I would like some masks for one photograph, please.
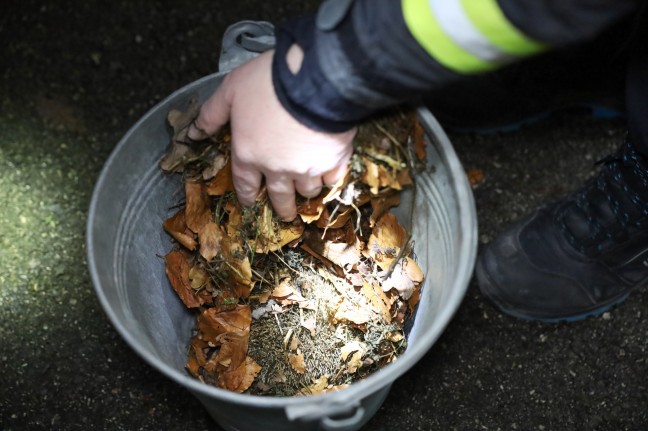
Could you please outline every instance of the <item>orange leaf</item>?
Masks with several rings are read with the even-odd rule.
[[[349,322],[357,325],[361,325],[368,322],[371,316],[368,310],[359,306],[344,298],[338,307],[333,317],[334,323],[341,322]]]
[[[180,210],[174,215],[163,222],[163,228],[175,239],[186,248],[193,251],[196,248],[197,244],[194,238],[193,232],[187,227],[185,219],[185,214],[184,210]]]
[[[208,195],[213,196],[219,196],[224,194],[228,192],[234,191],[234,187],[232,178],[231,161],[232,160],[228,160],[225,164],[206,185],[206,191]]]
[[[383,270],[387,270],[393,261],[407,241],[407,232],[399,223],[395,215],[389,212],[378,219],[367,244],[370,256],[381,266]]]
[[[195,291],[191,287],[191,281],[189,276],[191,255],[187,252],[183,250],[171,250],[165,257],[165,272],[172,286],[184,304],[189,308],[199,307],[201,303]]]
[[[306,366],[305,363],[303,354],[299,351],[295,354],[292,353],[288,355],[289,362],[294,371],[300,374],[304,374]]]
[[[221,248],[221,241],[224,234],[221,228],[217,224],[212,221],[208,221],[199,231],[198,234],[200,245],[200,253],[202,257],[209,262],[213,260],[219,253]]]
[[[189,181],[185,181],[185,188],[186,202],[185,213],[185,217],[187,225],[192,231],[196,233],[207,223],[212,219],[212,213],[210,207],[210,201],[203,184]]]
[[[250,241],[252,246],[256,245],[255,250],[258,253],[267,253],[278,250],[285,245],[290,243],[295,240],[300,238],[304,231],[305,225],[301,219],[297,218],[291,222],[274,222],[272,210],[269,203],[266,203],[261,209],[258,221],[258,235],[256,239]]]
[[[483,183],[485,179],[485,175],[481,169],[468,169],[466,173],[470,184],[472,188],[476,188]]]
[[[206,367],[210,372],[237,369],[247,356],[251,318],[250,306],[239,305],[233,311],[219,311],[215,308],[208,308],[198,316],[198,323],[199,337],[213,346],[221,346],[218,354],[210,358]]]
[[[223,388],[234,392],[241,393],[248,389],[251,386],[262,367],[257,363],[251,357],[247,356],[243,362],[235,369],[231,371],[220,372],[218,378],[219,386]]]
[[[231,333],[243,336],[249,335],[249,331],[251,322],[251,311],[249,305],[237,305],[235,309],[230,311],[220,311],[215,308],[209,308],[204,310],[198,317],[198,328],[201,334],[202,339],[215,345],[220,345],[219,336],[222,334]]]
[[[318,197],[314,198],[306,199],[302,202],[297,205],[297,212],[303,221],[308,224],[318,220],[321,216],[324,210],[325,206],[323,203],[324,193],[323,191]]]
[[[384,319],[387,323],[391,323],[391,315],[390,311],[392,302],[385,294],[381,288],[375,284],[364,279],[362,287],[362,292],[364,295],[378,312],[382,315]]]
[[[400,194],[397,192],[391,192],[386,195],[382,196],[375,197],[371,199],[371,204],[373,211],[369,219],[370,227],[374,227],[376,221],[391,208],[399,205],[400,201]]]
[[[245,253],[241,244],[236,239],[225,236],[221,242],[221,247],[222,255],[227,263],[228,269],[231,274],[230,278],[234,283],[234,287],[239,298],[247,298],[254,286],[252,279],[252,271],[250,262],[248,257]]]
[[[426,156],[426,152],[425,131],[423,127],[417,119],[414,124],[413,137],[415,152],[419,160],[424,160]]]

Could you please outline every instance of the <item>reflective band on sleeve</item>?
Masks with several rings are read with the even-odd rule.
[[[421,46],[442,65],[460,73],[472,73],[492,70],[519,57],[530,55],[545,50],[545,46],[527,37],[511,24],[506,18],[495,0],[402,0],[402,8],[405,21],[411,33]]]
[[[507,62],[513,59],[484,36],[471,21],[460,2],[455,0],[428,0],[433,13],[436,17],[439,25],[444,31],[455,43],[479,58],[488,62],[494,62],[496,63]]]
[[[419,44],[433,57],[440,63],[448,68],[461,73],[479,72],[494,69],[496,64],[480,59],[454,42],[440,26],[427,0],[402,0],[402,9],[405,21],[410,31]]]
[[[450,0],[450,2],[460,1],[465,12],[478,30],[493,44],[503,51],[514,56],[526,56],[546,50],[547,46],[531,39],[518,30],[506,17],[499,6],[496,0]]]

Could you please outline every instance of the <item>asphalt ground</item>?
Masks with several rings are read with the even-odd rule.
[[[149,108],[176,89],[216,70],[220,40],[225,27],[242,19],[267,20],[276,23],[311,6],[294,0],[277,3],[252,1],[222,2],[121,1],[47,2],[7,0],[0,15],[0,283],[0,430],[220,430],[195,398],[142,361],[115,332],[96,299],[86,265],[84,230],[92,188],[106,158],[119,139]],[[601,316],[576,323],[546,324],[525,322],[502,315],[481,296],[474,281],[454,319],[428,354],[393,386],[388,399],[364,430],[648,430],[647,354],[648,342],[648,289],[639,289],[624,303]],[[484,135],[450,134],[466,169],[482,170],[485,180],[474,190],[479,217],[480,245],[487,242],[517,217],[572,190],[596,170],[594,162],[620,144],[624,133],[622,121],[594,119],[576,114],[564,114],[512,133]]]

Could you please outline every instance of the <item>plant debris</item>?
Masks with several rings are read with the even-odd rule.
[[[229,131],[226,126],[215,136],[200,142],[189,141],[186,130],[198,111],[194,102],[186,112],[170,111],[167,118],[173,134],[169,150],[159,164],[165,172],[183,175],[184,201],[162,226],[178,245],[164,257],[169,281],[184,304],[196,312],[196,326],[188,351],[187,370],[205,383],[235,392],[279,396],[309,395],[338,390],[396,360],[407,346],[403,326],[416,308],[424,275],[412,255],[412,238],[389,209],[400,204],[399,191],[413,184],[413,174],[425,161],[423,131],[414,114],[399,111],[360,126],[354,145],[354,152],[346,177],[314,199],[298,198],[298,217],[292,222],[282,222],[274,214],[267,195],[262,191],[253,207],[241,207],[236,198],[231,176]]]

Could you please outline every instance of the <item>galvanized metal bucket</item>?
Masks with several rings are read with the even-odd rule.
[[[168,111],[175,108],[185,110],[193,97],[203,102],[220,83],[228,70],[250,57],[250,47],[262,49],[273,29],[268,23],[244,22],[231,27],[225,38],[220,72],[194,82],[177,91],[153,108],[130,129],[118,144],[105,164],[95,188],[90,207],[87,228],[88,263],[98,298],[114,326],[127,343],[148,363],[195,395],[219,424],[229,431],[265,431],[358,430],[375,414],[389,392],[392,383],[421,359],[439,337],[461,303],[471,277],[477,250],[477,222],[472,193],[463,169],[447,137],[430,112],[423,108],[418,111],[427,135],[428,169],[416,177],[418,192],[405,194],[396,212],[402,222],[409,221],[409,208],[413,204],[415,213],[412,229],[417,259],[426,274],[421,300],[409,336],[408,348],[397,361],[339,392],[307,397],[268,397],[239,394],[206,385],[189,376],[184,368],[187,357],[187,348],[195,319],[177,297],[166,278],[163,259],[158,258],[172,247],[170,239],[160,226],[169,215],[182,184],[177,176],[163,175],[158,164],[170,138],[165,122]],[[243,60],[235,61],[244,50]]]

